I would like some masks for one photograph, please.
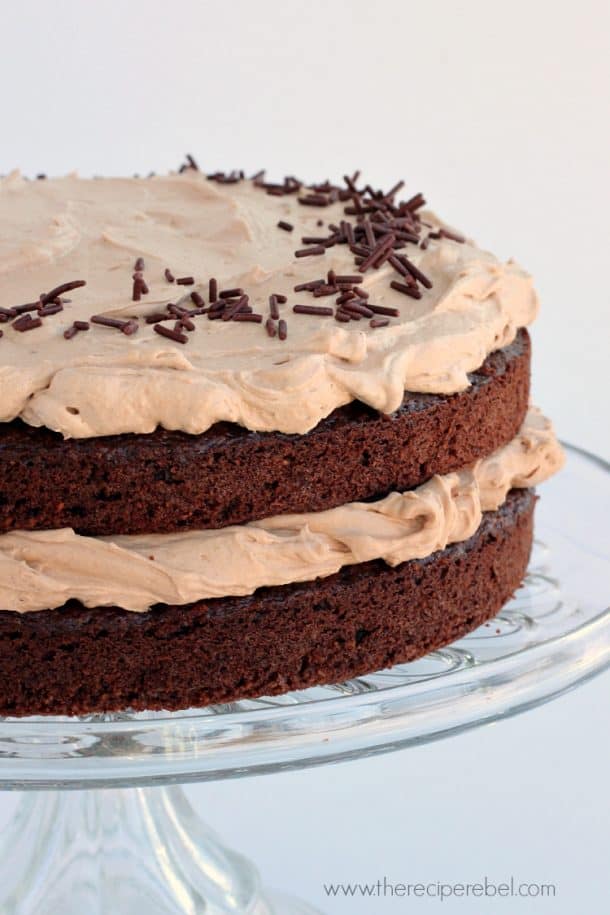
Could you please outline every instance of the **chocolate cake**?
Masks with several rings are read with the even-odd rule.
[[[426,210],[422,194],[402,195],[402,182],[384,193],[354,177],[307,186],[291,176],[277,183],[238,172],[204,175],[191,159],[178,173],[145,179],[25,179],[16,172],[0,180],[5,228],[0,239],[0,467],[0,715],[76,714],[123,709],[177,709],[276,693],[344,679],[418,657],[463,635],[494,616],[523,580],[532,540],[534,487],[561,466],[563,456],[549,422],[529,402],[530,341],[526,328],[539,308],[530,277],[512,261],[502,263]]]

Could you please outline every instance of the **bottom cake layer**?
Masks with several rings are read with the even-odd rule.
[[[329,577],[306,583],[258,589],[252,596],[204,600],[184,606],[159,606],[140,614],[113,607],[88,609],[73,600],[61,608],[28,613],[0,612],[0,714],[14,716],[37,714],[77,714],[124,709],[178,709],[278,693],[341,680],[414,659],[451,642],[493,617],[519,586],[525,573],[532,543],[535,496],[531,490],[512,490],[504,504],[495,512],[486,513],[474,536],[421,560],[411,560],[392,569],[380,560],[347,566]]]

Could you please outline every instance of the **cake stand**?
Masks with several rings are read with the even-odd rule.
[[[9,789],[37,789],[25,794],[16,816],[0,839],[0,911],[5,915],[140,915],[200,915],[314,915],[314,910],[303,903],[262,890],[255,867],[235,851],[228,850],[192,809],[178,784],[316,765],[380,753],[432,740],[521,712],[562,693],[610,666],[610,550],[604,541],[610,507],[609,467],[599,459],[569,446],[565,471],[547,484],[537,510],[537,538],[525,584],[494,620],[458,642],[420,660],[340,684],[263,699],[175,713],[128,713],[80,717],[0,719],[0,786]]]

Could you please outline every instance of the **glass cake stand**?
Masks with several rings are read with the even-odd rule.
[[[255,867],[240,855],[224,847],[216,835],[200,821],[178,784],[192,781],[235,777],[363,757],[436,739],[524,711],[581,683],[610,665],[610,549],[607,543],[610,489],[608,464],[569,445],[566,470],[547,484],[537,510],[537,538],[525,584],[495,619],[451,646],[407,664],[339,684],[279,696],[175,713],[124,713],[73,718],[63,717],[0,719],[0,787],[30,790],[0,840],[0,911],[5,915],[123,915],[186,913],[190,915],[315,915],[309,906],[262,889]]]

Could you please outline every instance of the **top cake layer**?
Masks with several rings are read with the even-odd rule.
[[[259,180],[213,181],[192,168],[181,173],[145,179],[81,179],[76,176],[33,182],[14,173],[0,181],[0,204],[5,228],[0,239],[0,318],[4,337],[0,342],[0,422],[17,418],[78,438],[153,431],[157,426],[197,434],[223,419],[255,430],[305,434],[335,408],[356,399],[388,414],[400,406],[405,392],[453,393],[468,388],[468,373],[478,368],[489,353],[511,343],[518,328],[532,322],[539,307],[530,276],[511,261],[505,264],[449,231],[435,215],[422,210],[421,194],[400,204],[395,190],[388,195],[356,189],[350,179],[341,191],[326,185],[307,189],[291,179],[275,188]],[[175,335],[188,343],[160,335],[144,317],[165,311],[169,302],[195,309],[198,293],[209,307],[209,278],[216,278],[220,290],[239,289],[249,296],[247,320],[211,320],[205,312],[188,318],[194,329],[179,328]],[[371,326],[369,315],[342,316],[294,313],[294,305],[335,307],[335,299],[357,283],[359,303],[396,311],[385,326]],[[265,326],[272,294],[288,299],[277,307],[286,325],[286,339],[273,322],[270,336]],[[94,314],[113,319],[118,326],[94,324],[67,340],[63,334],[74,321],[89,321]],[[332,298],[294,287],[322,279],[336,291]],[[47,295],[56,286],[82,279],[87,284],[68,292]],[[194,284],[169,283],[168,276],[194,278]],[[173,333],[173,322],[160,325]]]

